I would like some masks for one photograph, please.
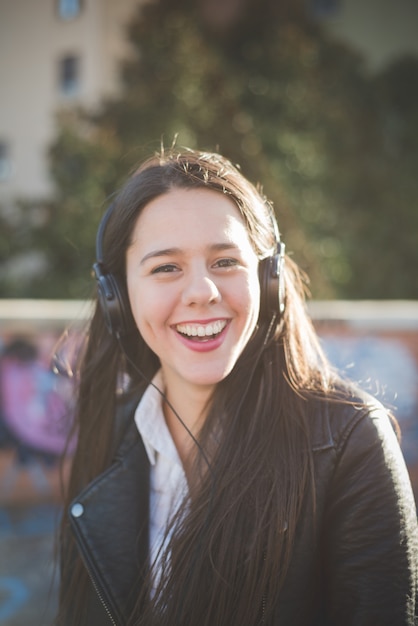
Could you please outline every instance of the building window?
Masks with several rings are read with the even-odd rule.
[[[80,88],[80,61],[78,56],[74,55],[69,55],[62,58],[59,62],[59,89],[61,94],[67,97],[73,97],[79,94]]]
[[[12,170],[10,154],[10,147],[7,141],[0,141],[0,181],[8,180],[11,176]]]
[[[81,10],[82,0],[57,0],[57,8],[59,17],[64,20],[71,20],[75,18],[80,14]]]

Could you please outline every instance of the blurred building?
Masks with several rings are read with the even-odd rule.
[[[125,34],[127,24],[140,0],[0,0],[0,83],[1,87],[0,108],[0,202],[17,197],[41,198],[50,191],[47,158],[48,147],[54,135],[56,113],[61,109],[80,105],[92,108],[98,107],[101,97],[118,91],[118,62],[129,52]]]
[[[117,93],[120,88],[118,80],[118,63],[130,51],[126,39],[126,26],[135,11],[148,0],[0,0],[0,83],[1,87],[0,110],[0,203],[4,204],[18,197],[37,199],[44,197],[52,190],[48,172],[48,148],[56,130],[56,115],[59,110],[80,105],[93,109],[98,107],[103,96]],[[392,58],[408,52],[418,53],[418,4],[414,0],[306,0],[313,15],[339,36],[356,46],[366,57],[371,70],[378,68]],[[222,0],[226,5],[233,0]]]

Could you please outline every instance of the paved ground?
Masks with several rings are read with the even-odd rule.
[[[0,626],[51,626],[55,613],[57,589],[54,560],[55,540],[55,532],[60,514],[57,470],[34,464],[29,469],[17,466],[13,454],[0,452]]]

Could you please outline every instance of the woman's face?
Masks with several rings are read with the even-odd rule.
[[[233,201],[223,194],[207,189],[189,189],[175,188],[146,205],[136,223],[126,260],[128,294],[134,319],[144,340],[160,360],[167,389],[172,385],[182,386],[185,391],[192,386],[211,388],[228,375],[253,333],[259,314],[260,290],[258,276],[258,259],[251,245],[243,219]]]

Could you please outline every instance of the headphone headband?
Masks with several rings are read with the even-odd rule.
[[[106,229],[109,220],[114,210],[115,202],[114,202],[109,205],[104,214],[100,222],[96,236],[96,263],[97,263],[103,266],[103,242]]]

